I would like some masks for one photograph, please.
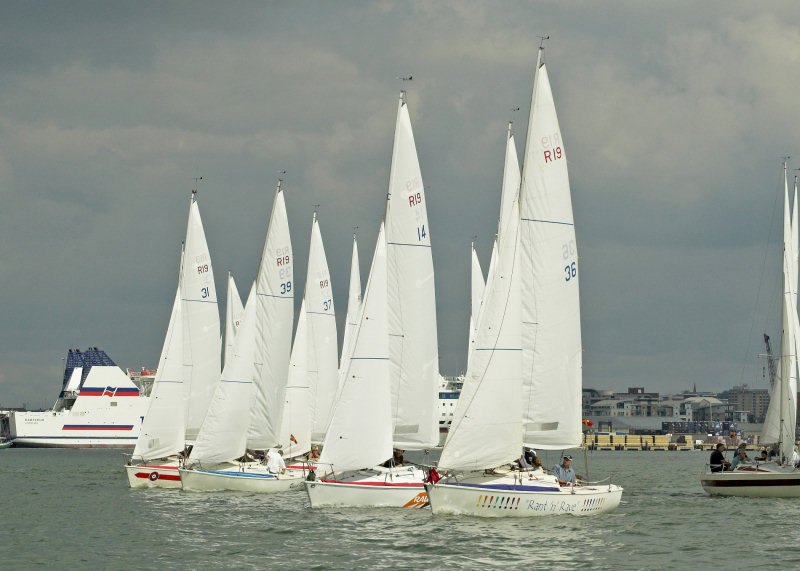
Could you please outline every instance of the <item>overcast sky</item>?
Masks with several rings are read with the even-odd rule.
[[[549,34],[545,52],[569,162],[581,271],[585,387],[623,390],[633,385],[664,393],[686,389],[721,390],[743,382],[762,387],[759,338],[764,330],[779,339],[780,227],[781,156],[800,156],[800,2],[487,1],[267,2],[73,2],[0,2],[0,311],[0,406],[51,406],[60,388],[62,360],[69,348],[102,347],[124,369],[156,366],[172,303],[193,178],[201,176],[199,202],[213,261],[219,299],[224,300],[226,271],[232,270],[242,293],[255,277],[278,173],[283,170],[298,284],[304,283],[312,213],[317,203],[340,322],[345,313],[352,231],[357,225],[364,283],[385,202],[398,93],[406,88],[428,203],[436,281],[441,372],[459,374],[466,364],[470,241],[473,234],[486,272],[498,212],[506,125],[512,119],[522,155],[538,37]]]

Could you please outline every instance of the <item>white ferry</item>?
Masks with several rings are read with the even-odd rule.
[[[98,448],[132,448],[137,440],[144,416],[149,406],[149,389],[152,385],[152,371],[144,371],[126,375],[103,351],[95,347],[85,351],[69,350],[63,378],[62,390],[52,410],[40,412],[9,411],[9,438],[16,446],[33,447]]]
[[[460,394],[464,380],[464,376],[452,377],[440,376],[439,403],[440,414],[439,427],[440,433],[447,433],[452,422],[456,406],[457,400]]]

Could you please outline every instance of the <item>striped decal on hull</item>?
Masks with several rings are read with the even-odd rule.
[[[331,480],[327,479],[322,479],[321,482],[327,483],[347,485],[366,486],[396,487],[414,487],[423,488],[425,484],[419,483],[392,483],[384,482],[344,481]]]
[[[111,431],[115,430],[122,431],[130,431],[133,429],[133,425],[64,425],[61,430],[78,430],[101,431]]]
[[[789,486],[800,486],[800,479],[772,479],[768,480],[703,480],[701,484],[711,487],[756,487]]]

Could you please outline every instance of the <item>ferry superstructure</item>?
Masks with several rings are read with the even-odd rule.
[[[440,383],[438,399],[440,413],[439,426],[440,433],[447,433],[452,422],[456,404],[463,385],[464,376],[450,377],[440,376]]]
[[[149,392],[138,385],[116,365],[104,351],[94,347],[85,351],[69,350],[59,398],[51,410],[39,412],[23,411],[10,411],[9,416],[9,436],[15,446],[32,447],[99,448],[130,448],[134,446],[150,401]]]

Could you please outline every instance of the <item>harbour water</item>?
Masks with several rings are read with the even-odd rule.
[[[193,493],[163,490],[129,490],[119,450],[11,449],[0,451],[0,560],[6,569],[45,567],[65,568],[186,569],[206,567],[249,569],[271,568],[302,569],[402,568],[410,569],[514,567],[593,569],[727,569],[766,565],[783,569],[800,567],[800,499],[712,498],[703,493],[698,479],[708,455],[703,452],[588,452],[591,478],[608,477],[626,488],[619,509],[607,515],[587,517],[562,516],[521,520],[432,516],[429,510],[353,509],[311,510],[304,491],[272,496],[234,493]],[[575,455],[576,472],[585,473],[582,452]],[[557,452],[544,456],[548,467],[557,462]]]

